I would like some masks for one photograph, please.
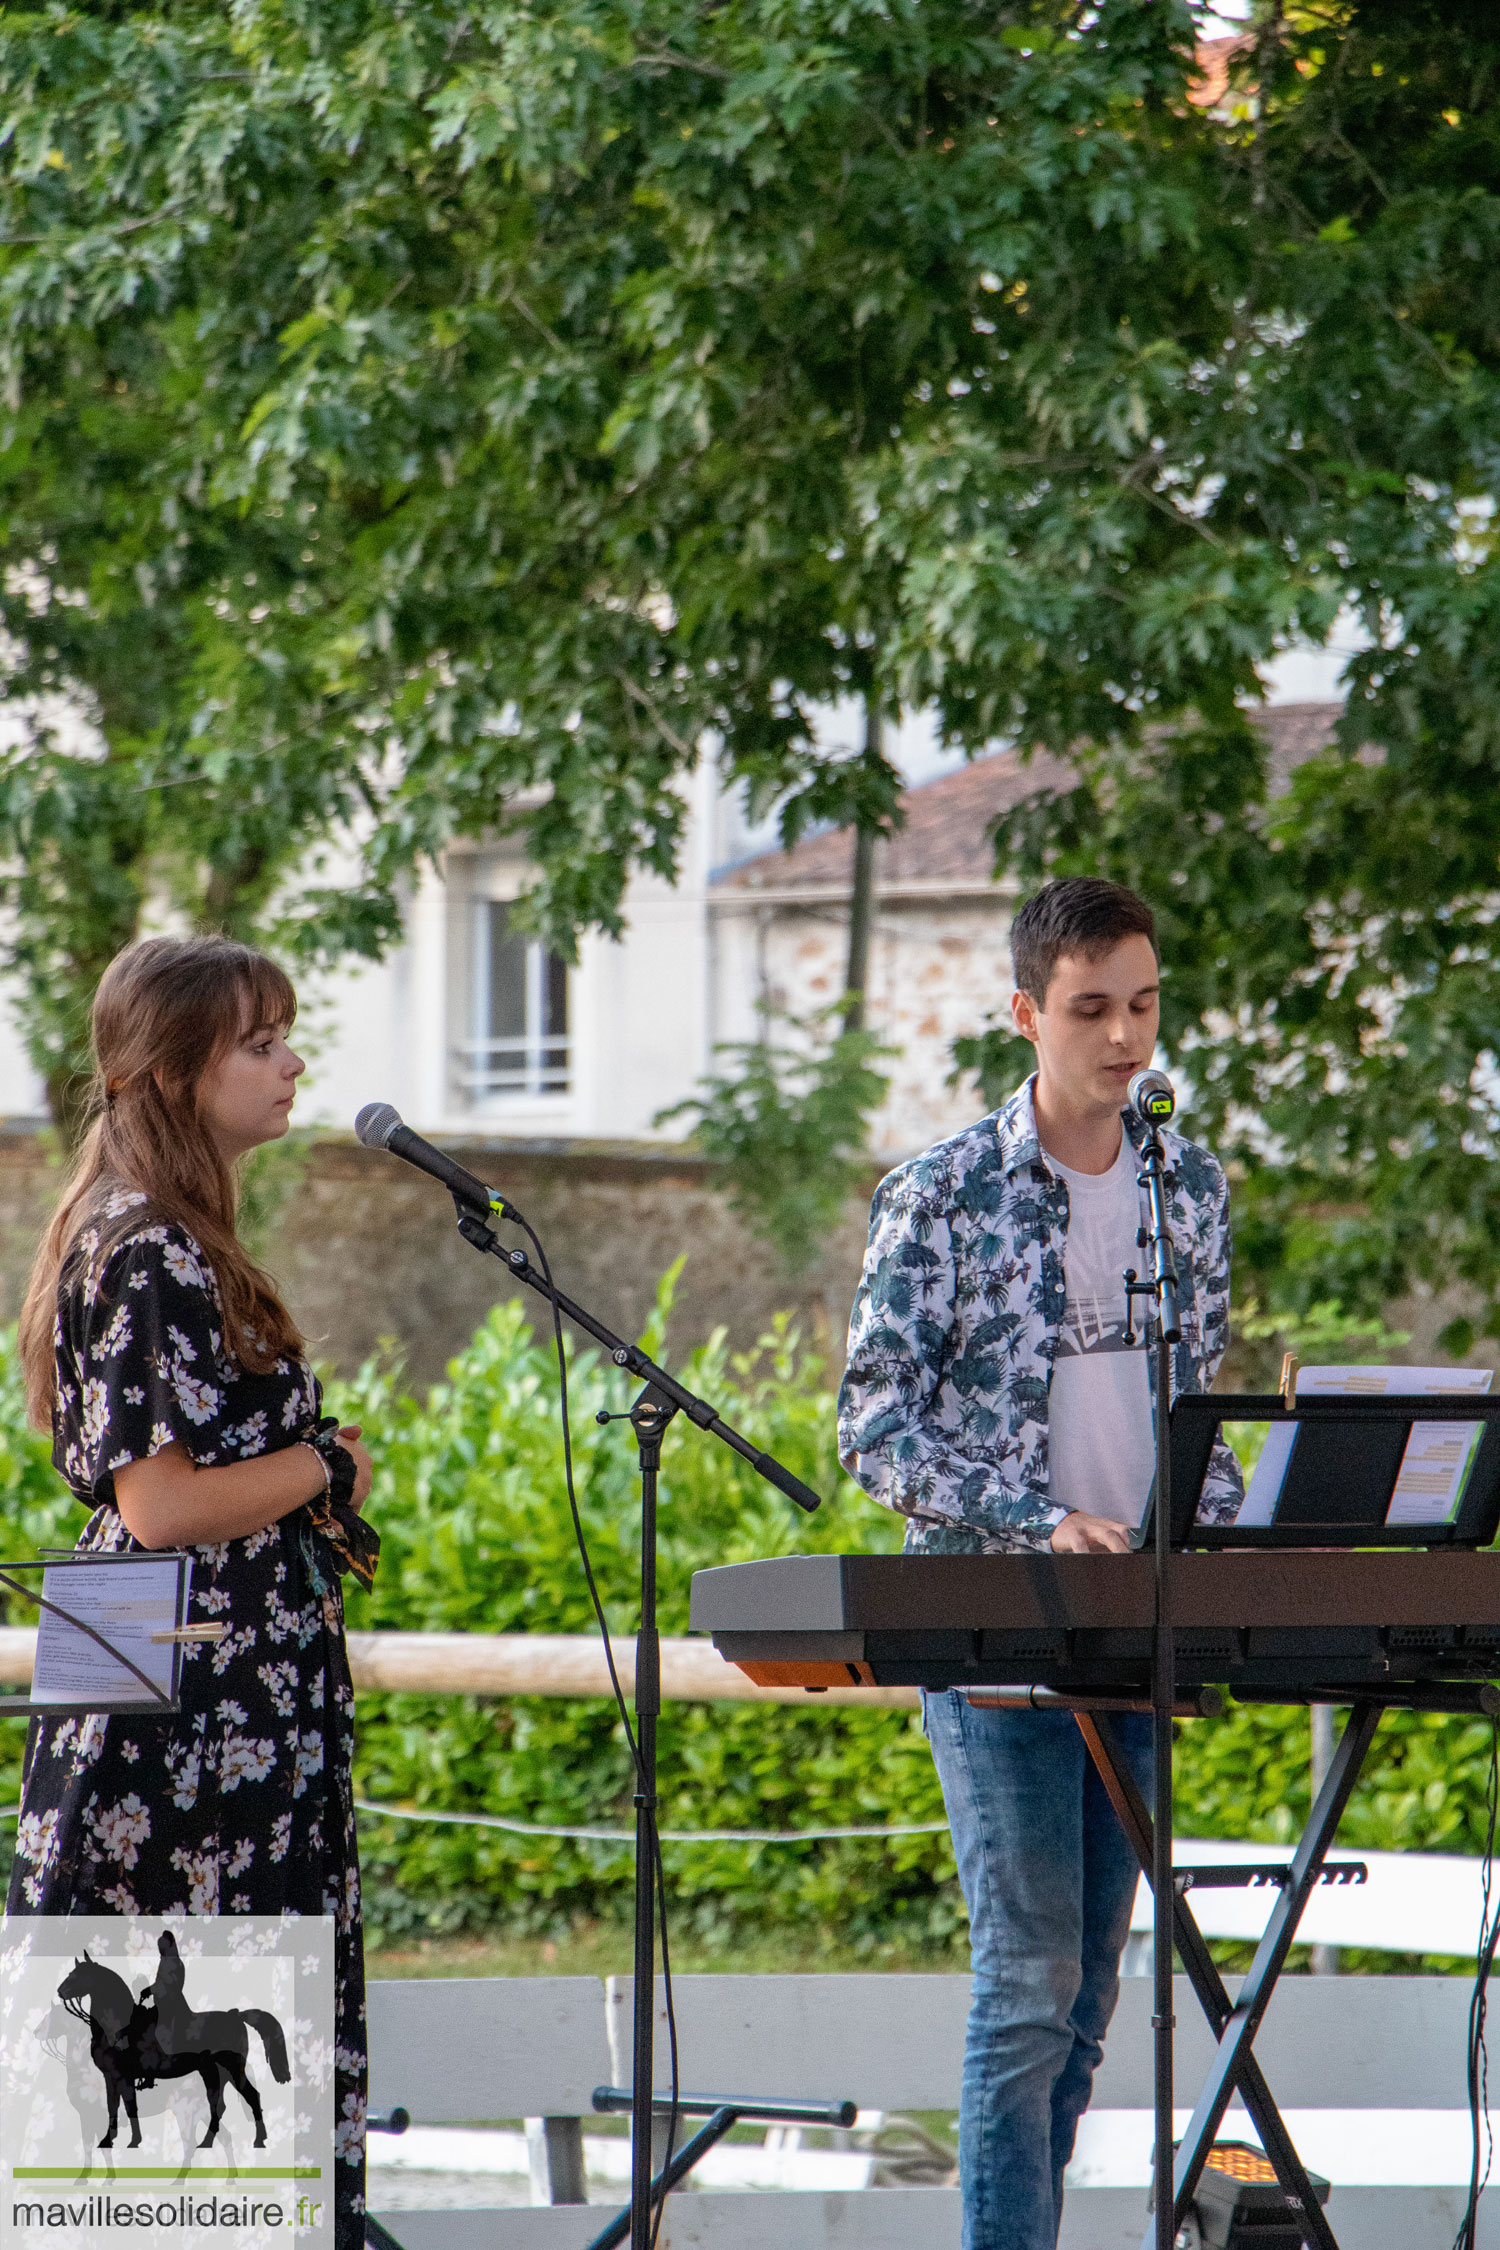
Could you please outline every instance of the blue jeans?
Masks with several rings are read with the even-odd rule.
[[[1140,1869],[1072,1718],[1065,1713],[974,1708],[957,1691],[924,1695],[924,1721],[940,1779],[970,1922],[973,1981],[960,2108],[963,2250],[1055,2250],[1062,2209],[1064,2176],[1118,1995],[1118,1971]],[[1124,1713],[1111,1722],[1147,1801],[1151,1786],[1151,1720]]]

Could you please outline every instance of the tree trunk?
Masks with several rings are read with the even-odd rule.
[[[201,904],[195,915],[195,927],[204,934],[223,934],[246,943],[255,943],[255,916],[264,902],[267,874],[266,855],[259,849],[246,849],[230,864],[210,866]]]
[[[877,830],[857,823],[855,829],[848,951],[842,1024],[846,1032],[865,1029]],[[868,696],[865,707],[864,757],[871,760],[882,755],[883,719],[877,700]]]

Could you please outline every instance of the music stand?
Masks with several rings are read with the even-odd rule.
[[[218,1641],[226,1630],[221,1624],[188,1624],[192,1556],[185,1550],[154,1550],[147,1554],[68,1551],[64,1553],[44,1553],[39,1559],[0,1563],[0,1582],[97,1646],[109,1663],[121,1667],[141,1684],[141,1694],[99,1692],[82,1685],[77,1695],[36,1693],[27,1698],[0,1696],[0,1717],[65,1718],[84,1716],[164,1716],[180,1711],[181,1667],[184,1646],[192,1641]],[[138,1572],[146,1566],[175,1565],[175,1585],[169,1609],[174,1623],[149,1637],[170,1647],[169,1684],[164,1688],[98,1625],[47,1594],[21,1584],[12,1573],[42,1571],[45,1590],[47,1572],[102,1569],[114,1573]]]
[[[1313,1396],[1289,1405],[1281,1394],[1197,1395],[1177,1398],[1171,1413],[1171,1545],[1173,1549],[1336,1547],[1472,1549],[1492,1544],[1500,1530],[1500,1396],[1438,1393],[1359,1398]],[[1197,1521],[1197,1511],[1217,1432],[1222,1424],[1268,1424],[1268,1434],[1291,1432],[1269,1520],[1219,1525]],[[1414,1432],[1477,1429],[1479,1437],[1464,1468],[1455,1506],[1445,1512],[1436,1494],[1434,1512],[1424,1516],[1409,1461]]]

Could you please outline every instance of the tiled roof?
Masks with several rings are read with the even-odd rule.
[[[1061,761],[1041,753],[1025,764],[1010,750],[983,756],[956,772],[907,790],[900,799],[906,824],[878,847],[877,880],[883,891],[905,887],[973,889],[993,880],[992,828],[996,818],[1042,788],[1069,786],[1073,773]],[[843,828],[804,838],[792,851],[765,853],[721,873],[714,881],[717,891],[827,891],[832,895],[847,893],[852,881],[853,833]],[[1255,714],[1255,722],[1269,737],[1273,786],[1284,781],[1289,769],[1328,743],[1342,708],[1337,702],[1278,705]]]
[[[1254,49],[1256,35],[1252,32],[1196,43],[1196,79],[1189,89],[1188,100],[1199,109],[1212,109],[1224,102],[1229,92],[1229,74],[1238,56]]]

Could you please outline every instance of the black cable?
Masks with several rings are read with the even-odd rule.
[[[656,1806],[647,1788],[639,1748],[614,1660],[610,1632],[593,1573],[575,1487],[572,1452],[566,1356],[560,1310],[546,1252],[530,1223],[512,1208],[506,1214],[521,1228],[535,1251],[552,1309],[555,1346],[558,1364],[566,1488],[575,1535],[587,1587],[602,1640],[615,1703],[625,1734],[636,1779],[637,1794],[646,1800],[646,1821],[658,1906],[665,2005],[671,2065],[671,2102],[663,2174],[670,2165],[675,2143],[680,2086],[677,2030],[668,1940],[665,1881]],[[651,2241],[655,2250],[663,2217],[665,2193],[657,2201]],[[654,1994],[647,1994],[645,2004],[654,2007]]]
[[[642,1779],[639,1750],[613,1656],[610,1632],[593,1573],[575,1489],[572,1453],[566,1356],[559,1308],[545,1250],[530,1224],[512,1210],[507,1214],[522,1228],[536,1252],[551,1303],[560,1385],[560,1400],[567,1497],[586,1584],[602,1640],[612,1692],[622,1724],[639,1788]]]
[[[1494,1893],[1494,1858],[1500,1801],[1500,1717],[1491,1717],[1491,1749],[1486,1801],[1486,1838],[1481,1868],[1481,1922],[1477,1950],[1475,1982],[1470,2004],[1467,2040],[1467,2076],[1471,2131],[1471,2169],[1466,2209],[1454,2242],[1454,2250],[1476,2250],[1478,2205],[1487,2185],[1493,2161],[1493,2139],[1488,2120],[1486,2023],[1488,1983],[1500,1937],[1500,1900]],[[1484,2162],[1481,2176],[1481,2131],[1484,2139]]]

